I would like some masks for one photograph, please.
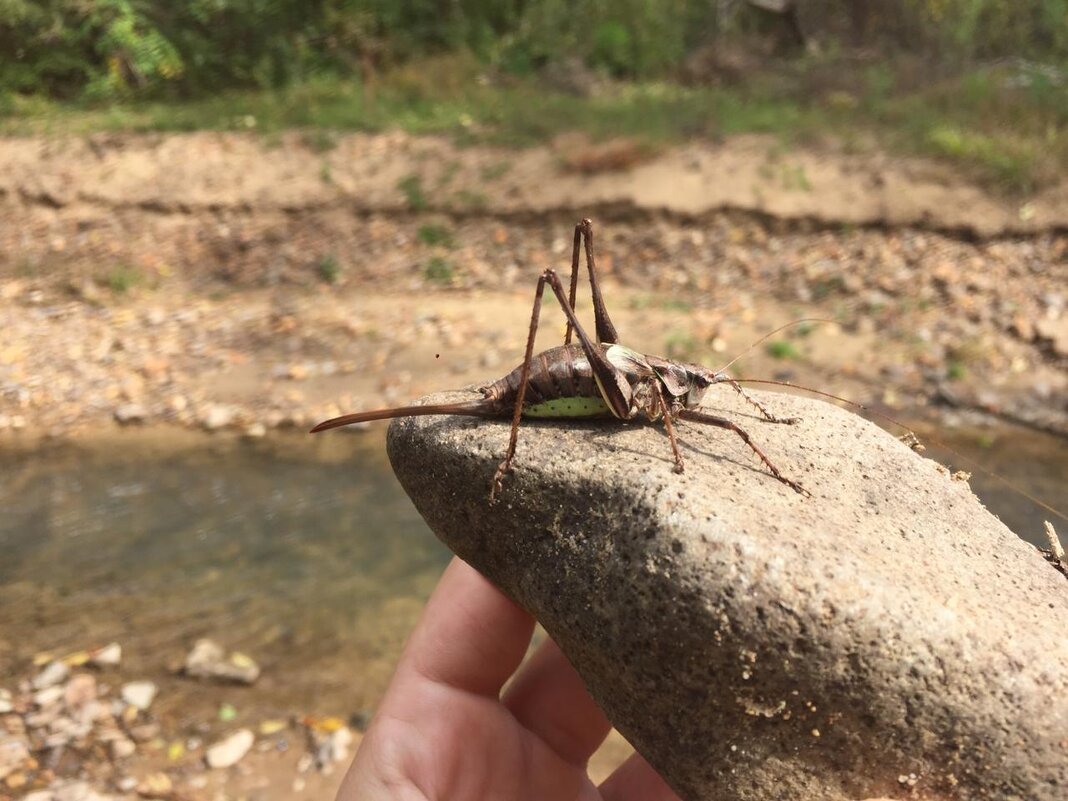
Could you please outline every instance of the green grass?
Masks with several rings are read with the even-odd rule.
[[[321,280],[329,284],[334,284],[339,280],[341,272],[341,267],[337,259],[333,254],[329,254],[320,259],[317,264],[317,272]]]
[[[410,208],[414,211],[421,211],[426,209],[428,204],[425,194],[423,190],[420,176],[415,174],[411,174],[402,179],[398,182],[397,187],[403,194]]]
[[[447,260],[438,256],[433,256],[426,264],[424,268],[424,278],[429,282],[441,285],[446,285],[451,284],[454,276],[454,269],[451,263]]]
[[[772,340],[767,343],[765,347],[766,353],[773,358],[778,359],[790,359],[794,360],[799,359],[801,355],[796,346],[791,342],[787,340]]]
[[[1068,82],[1058,84],[1035,77],[1023,86],[1009,68],[978,70],[955,78],[905,83],[889,66],[860,70],[803,62],[778,66],[778,71],[754,76],[742,87],[687,87],[666,83],[625,83],[585,101],[547,89],[532,78],[485,81],[482,67],[470,57],[452,56],[414,63],[382,76],[373,93],[356,82],[321,79],[277,91],[232,92],[198,100],[167,102],[140,101],[100,106],[56,103],[36,97],[0,96],[0,134],[85,134],[98,131],[154,131],[229,130],[257,132],[269,139],[287,129],[304,129],[304,143],[321,154],[335,147],[338,132],[401,129],[414,134],[445,134],[461,144],[482,143],[519,147],[543,143],[563,132],[580,130],[596,140],[625,136],[653,145],[745,133],[765,133],[777,136],[785,152],[796,143],[830,138],[849,148],[868,148],[868,142],[889,150],[932,157],[961,167],[992,187],[1016,194],[1029,192],[1068,171]],[[400,186],[413,210],[426,208],[426,189],[410,176]],[[780,179],[786,189],[805,191],[810,187],[806,174],[785,164]],[[481,177],[489,182],[505,174],[506,162],[486,166]]]
[[[103,276],[100,282],[106,286],[115,294],[124,294],[145,282],[145,276],[136,268],[125,264],[120,264],[112,268],[107,274]]]
[[[425,224],[420,226],[417,232],[417,237],[420,242],[431,247],[440,246],[451,248],[454,243],[452,232],[445,226],[434,224]]]

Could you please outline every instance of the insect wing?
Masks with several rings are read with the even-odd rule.
[[[606,357],[613,367],[631,377],[647,377],[653,375],[654,371],[645,356],[624,346],[614,344],[607,348]]]
[[[657,357],[650,356],[645,358],[650,367],[661,380],[669,394],[676,398],[680,398],[688,393],[691,389],[690,377],[686,369],[674,362]]]

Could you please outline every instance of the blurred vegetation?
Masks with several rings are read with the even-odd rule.
[[[1063,60],[1068,52],[1068,0],[798,0],[796,13],[784,17],[759,8],[769,0],[503,0],[188,0],[0,0],[0,90],[43,94],[56,98],[122,98],[130,95],[187,97],[234,88],[277,89],[320,76],[354,77],[430,55],[464,50],[507,73],[525,75],[573,59],[617,77],[647,79],[669,77],[678,72],[695,50],[712,42],[788,26],[796,35],[829,48],[846,46],[929,54],[944,62],[1011,57]]]
[[[191,0],[0,0],[0,132],[20,133],[40,131],[246,129],[269,133],[287,127],[370,130],[398,127],[417,133],[448,133],[462,140],[524,145],[573,129],[599,137],[628,136],[654,143],[743,132],[771,132],[788,140],[829,134],[857,148],[872,133],[881,144],[951,160],[1004,189],[1028,192],[1068,165],[1068,0],[802,0],[785,16],[756,7],[775,0]],[[409,181],[405,194],[421,198],[424,188]],[[326,135],[316,141],[324,152],[334,145]]]

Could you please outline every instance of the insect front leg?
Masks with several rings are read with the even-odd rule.
[[[772,474],[776,478],[800,494],[811,497],[811,494],[798,483],[784,476],[781,472],[755,443],[747,432],[735,423],[725,418],[691,410],[684,410],[678,414],[681,419],[708,424],[732,431],[738,435],[760,459]]]
[[[800,422],[800,418],[795,417],[787,418],[780,418],[774,415],[769,411],[757,400],[750,395],[733,379],[723,374],[719,374],[717,377],[720,381],[728,383],[734,389],[751,405],[758,409],[767,422],[779,424],[787,424],[791,425]]]

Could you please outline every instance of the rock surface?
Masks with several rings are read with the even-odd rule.
[[[821,402],[781,395],[762,395],[772,412],[803,419],[792,427],[763,423],[726,388],[705,398],[746,428],[778,467],[813,493],[804,499],[769,476],[736,435],[691,423],[679,425],[687,472],[675,475],[667,439],[659,426],[586,422],[524,424],[514,470],[496,507],[487,506],[488,483],[507,443],[508,424],[457,417],[406,418],[391,424],[388,449],[395,471],[424,518],[447,545],[534,614],[562,647],[614,724],[685,799],[923,798],[1055,801],[1068,793],[1068,643],[1058,622],[1068,617],[1068,583],[1037,554],[984,509],[965,483],[861,418]],[[446,393],[430,401],[456,400],[465,393]]]

